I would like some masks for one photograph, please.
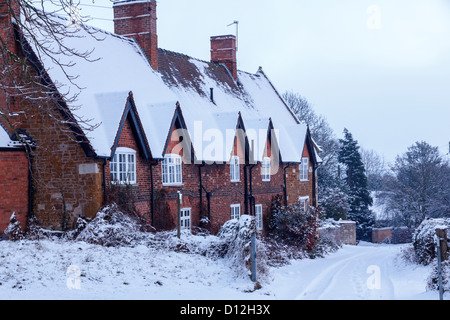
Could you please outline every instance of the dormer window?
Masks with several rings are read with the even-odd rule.
[[[182,160],[181,156],[174,154],[167,154],[164,158],[162,165],[162,179],[163,185],[168,186],[177,186],[182,185],[183,181],[182,180]]]
[[[261,170],[262,177],[262,181],[266,182],[270,182],[271,180],[271,159],[267,157],[266,156],[263,160]]]
[[[302,158],[302,161],[300,165],[300,181],[308,181],[309,162],[309,159],[305,157],[306,158]]]
[[[231,182],[240,182],[240,170],[239,161],[240,161],[238,156],[233,156],[230,163],[230,176]]]
[[[114,156],[110,163],[111,179],[112,183],[125,184],[136,184],[136,151],[132,149],[128,148],[117,148]]]

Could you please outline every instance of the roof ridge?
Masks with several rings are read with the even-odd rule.
[[[182,53],[171,50],[160,48],[158,48],[158,51],[167,52],[167,53],[176,55],[194,60],[208,64],[217,65],[219,64],[209,61],[208,61],[191,56],[187,54]]]
[[[165,52],[187,58],[201,62],[219,67],[223,67],[223,64],[205,60],[191,56],[187,54],[178,52],[171,50],[160,48],[158,48],[158,51]],[[250,72],[238,69],[237,71],[243,73],[250,75],[257,76],[259,76],[259,72],[255,73]]]

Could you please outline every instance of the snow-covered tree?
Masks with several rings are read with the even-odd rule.
[[[339,187],[338,174],[338,162],[339,142],[334,133],[331,127],[323,116],[317,114],[312,106],[305,97],[297,93],[291,92],[285,92],[282,96],[292,111],[300,121],[308,125],[313,139],[323,150],[320,154],[322,162],[318,171],[318,179],[319,197],[321,197],[322,190],[329,187],[334,188]]]
[[[374,191],[381,191],[383,184],[383,180],[387,170],[386,171],[387,166],[382,156],[381,156],[373,150],[369,150],[362,148],[360,150],[361,157],[365,167],[369,190]]]
[[[331,218],[335,220],[341,220],[339,219],[347,220],[347,214],[350,209],[349,203],[349,199],[346,193],[339,188],[332,188],[326,187],[321,192],[321,197],[320,206],[322,213],[326,215],[326,218]]]
[[[392,168],[393,175],[386,185],[386,191],[382,195],[385,204],[391,213],[395,223],[410,227],[416,227],[426,218],[433,218],[450,217],[450,164],[440,155],[437,147],[433,147],[425,142],[416,142],[413,146],[409,147],[406,153],[397,157],[395,164]]]
[[[340,140],[341,145],[338,158],[344,169],[344,181],[347,188],[347,193],[349,200],[350,209],[347,217],[357,223],[357,238],[361,240],[369,240],[371,236],[371,230],[374,223],[374,213],[368,208],[373,204],[373,200],[370,195],[368,188],[367,178],[364,165],[362,161],[358,143],[347,129],[344,130],[344,139]]]

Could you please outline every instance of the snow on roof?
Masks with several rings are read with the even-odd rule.
[[[229,161],[230,144],[226,141],[221,152],[210,152],[208,141],[203,141],[212,130],[221,133],[223,138],[235,130],[240,114],[248,132],[260,132],[268,129],[269,119],[273,120],[275,129],[280,129],[279,144],[283,161],[300,162],[307,127],[300,124],[261,69],[255,75],[238,70],[238,80],[234,81],[225,66],[192,58],[182,54],[160,49],[158,71],[152,69],[145,55],[135,40],[120,36],[90,27],[85,26],[72,31],[75,36],[66,37],[62,40],[67,47],[75,48],[80,52],[93,51],[88,60],[75,56],[60,54],[56,58],[63,63],[75,63],[74,67],[64,69],[70,74],[77,77],[72,84],[54,60],[41,53],[39,48],[30,43],[53,82],[63,85],[62,90],[78,94],[76,102],[69,107],[77,120],[89,120],[93,128],[84,128],[84,132],[97,156],[109,157],[129,93],[132,92],[134,101],[153,156],[158,159],[162,156],[176,106],[178,101],[188,130],[194,144],[197,160]],[[263,155],[265,140],[257,139],[255,158],[260,161]],[[32,34],[40,41],[48,45],[52,38],[45,35],[40,29]],[[66,23],[65,19],[54,17],[61,20],[62,25]],[[25,34],[26,39],[31,39],[30,35]]]
[[[24,147],[24,143],[17,141],[13,140],[8,132],[2,124],[0,122],[0,148],[8,148],[12,149],[17,148],[22,148]],[[24,135],[18,135],[22,138],[26,140],[28,138]],[[1,116],[1,111],[0,114]]]
[[[136,101],[136,106],[138,110],[139,116],[149,144],[152,154],[155,159],[159,159],[163,158],[164,149],[167,139],[176,108],[176,104],[171,102],[163,103],[145,103],[145,101],[141,101],[140,104]]]
[[[110,156],[111,150],[128,97],[131,90],[143,124],[151,120],[158,129],[171,124],[154,122],[147,109],[155,105],[175,106],[177,101],[175,97],[163,82],[159,74],[153,70],[143,52],[134,40],[116,35],[90,27],[77,29],[75,36],[66,37],[62,40],[67,47],[74,48],[80,52],[92,51],[88,60],[82,57],[72,56],[61,54],[57,57],[61,63],[74,62],[75,66],[64,69],[72,76],[77,76],[73,84],[66,76],[60,66],[34,46],[34,50],[52,80],[62,86],[62,92],[68,91],[78,94],[76,101],[71,105],[73,114],[77,119],[88,120],[90,126],[85,126],[84,132],[98,156]],[[48,45],[53,38],[41,32],[33,32],[37,39]],[[155,133],[163,132],[161,130],[153,130],[152,135],[148,135],[149,141],[161,140],[161,137],[155,137]],[[64,19],[56,17],[54,19],[61,19],[61,23],[65,23]],[[99,125],[92,130],[91,126]],[[29,44],[33,46],[33,41]]]
[[[270,118],[256,118],[246,119],[244,118],[243,120],[250,147],[253,151],[253,160],[259,162],[263,161],[264,154],[266,150],[266,144],[269,131]]]
[[[279,145],[281,156],[283,162],[291,162],[296,163],[300,161],[302,157],[307,131],[307,126],[303,124],[299,124],[288,126],[278,126],[274,123],[274,127],[279,130],[275,130],[277,136],[277,140]]]
[[[0,148],[7,148],[11,147],[13,142],[11,140],[5,129],[0,125]]]
[[[300,125],[265,75],[260,69],[255,75],[238,70],[238,79],[235,83],[224,66],[196,59],[182,54],[160,49],[159,54],[159,70],[164,81],[180,102],[186,124],[194,142],[194,149],[199,160],[229,161],[230,140],[225,141],[224,151],[213,155],[209,151],[210,144],[206,143],[201,144],[201,138],[198,134],[206,134],[208,138],[216,130],[216,136],[221,136],[226,140],[227,135],[235,131],[239,113],[243,120],[246,132],[249,136],[249,144],[253,140],[257,151],[254,155],[256,161],[262,161],[269,125],[269,119],[274,119],[279,126],[298,127],[296,139],[305,142],[306,126]],[[300,162],[304,144],[292,143],[288,133],[293,129],[286,129],[280,139],[288,140],[282,145],[292,150],[281,150],[282,154],[286,152],[286,157],[293,162]],[[302,132],[304,137],[299,136]]]

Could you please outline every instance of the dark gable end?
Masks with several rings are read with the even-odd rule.
[[[132,131],[136,140],[139,150],[143,156],[146,161],[152,159],[152,156],[150,148],[135,105],[132,92],[130,92],[125,107],[119,126],[111,153],[111,159],[114,157],[123,129],[127,120],[130,120],[131,126]]]
[[[176,130],[178,130],[183,140],[179,142],[182,143],[183,150],[187,150],[190,155],[188,159],[184,154],[186,164],[187,163],[194,163],[195,155],[195,150],[194,152],[192,141],[189,134],[182,112],[181,108],[179,103],[177,103],[172,120],[170,124],[169,131],[168,131],[166,140],[162,156],[163,158],[165,154],[170,153],[168,149],[171,142],[172,133]]]

